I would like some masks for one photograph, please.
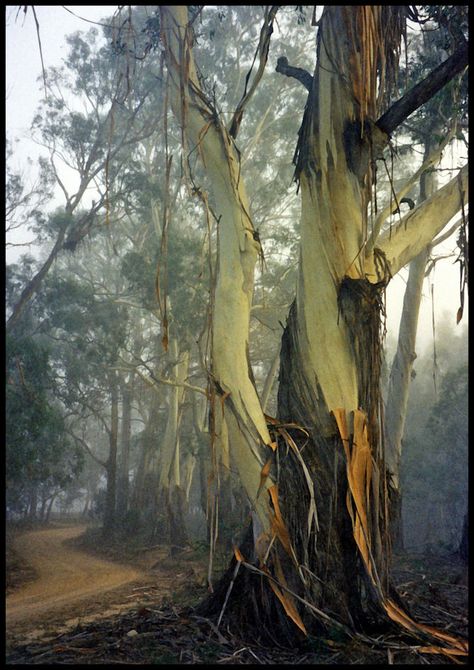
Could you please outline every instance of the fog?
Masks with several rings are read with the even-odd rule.
[[[54,609],[58,619],[77,616],[78,602],[96,590],[103,603],[122,608],[129,597],[138,610],[154,607],[160,583],[172,603],[190,586],[200,598],[211,592],[230,566],[247,563],[239,547],[248,547],[250,519],[257,539],[257,515],[244,489],[241,439],[251,428],[228,420],[241,399],[220,385],[215,372],[216,346],[211,325],[222,256],[220,216],[199,147],[182,147],[184,134],[173,116],[155,12],[148,6],[137,6],[125,20],[115,6],[38,6],[30,7],[6,7],[7,230],[6,237],[7,402],[6,469],[7,561],[12,576],[8,624],[26,630]],[[314,25],[301,9],[299,40],[295,40],[294,8],[286,7],[275,25],[267,68],[239,129],[238,144],[254,229],[246,228],[258,249],[244,380],[251,379],[271,442],[256,445],[278,451],[262,461],[257,499],[282,462],[294,458],[311,482],[304,458],[310,431],[293,421],[282,423],[284,377],[279,361],[289,356],[282,338],[298,281],[301,202],[292,162],[308,91],[295,80],[275,73],[276,59],[284,52],[299,68],[314,71]],[[401,536],[389,540],[398,562],[416,557],[458,558],[467,527],[468,395],[468,295],[459,288],[466,267],[458,244],[463,225],[432,251],[422,293],[415,348],[406,373],[410,378],[399,474],[401,486]],[[196,57],[203,69],[202,86],[227,124],[239,101],[259,38],[257,8],[243,6],[224,14],[216,7],[197,22]],[[405,266],[381,293],[382,373],[376,396],[386,402],[409,271]],[[379,207],[392,201],[392,192],[421,166],[423,145],[404,129],[392,139],[399,151],[389,178],[380,169],[377,193]],[[450,181],[465,161],[466,148],[459,134],[436,165],[436,189]],[[271,510],[273,539],[283,545],[277,492]],[[228,42],[245,25],[237,50]],[[417,201],[421,190],[418,180],[408,193]],[[70,592],[74,607],[59,614]],[[386,221],[387,229],[400,221],[394,213]],[[381,436],[386,405],[378,417]],[[30,571],[22,566],[31,551]],[[104,594],[121,587],[115,599]],[[293,611],[282,595],[285,612]],[[234,346],[224,331],[226,347]]]

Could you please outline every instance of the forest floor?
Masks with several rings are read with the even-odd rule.
[[[297,649],[290,650],[243,640],[235,636],[225,627],[217,629],[214,622],[194,614],[193,608],[206,594],[207,562],[205,552],[190,549],[171,556],[169,547],[130,547],[101,544],[99,529],[86,531],[85,524],[54,524],[41,529],[7,533],[6,664],[283,664],[449,664],[466,660],[462,657],[421,653],[417,642],[406,640],[400,644],[393,635],[379,643],[365,644],[359,640],[309,639]],[[418,622],[434,626],[448,634],[467,638],[468,622],[468,597],[467,568],[454,557],[402,555],[395,559],[394,580],[402,599]]]

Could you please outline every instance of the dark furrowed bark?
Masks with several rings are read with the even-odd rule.
[[[372,628],[379,621],[386,621],[377,595],[368,576],[354,540],[351,522],[346,505],[347,487],[346,460],[336,426],[332,435],[327,435],[327,416],[321,423],[325,430],[318,428],[323,409],[320,399],[317,406],[307,393],[308,387],[298,360],[297,321],[296,308],[293,304],[283,339],[280,371],[280,386],[278,402],[280,420],[297,422],[309,431],[311,437],[302,452],[313,482],[319,526],[313,542],[308,543],[305,530],[308,508],[305,497],[300,494],[295,497],[294,492],[307,488],[306,482],[301,480],[296,462],[281,474],[281,500],[282,510],[296,548],[299,560],[307,565],[317,578],[311,590],[312,602],[328,614],[332,613],[342,622],[360,629]],[[373,518],[371,526],[380,520]],[[307,548],[303,551],[303,544],[307,542]],[[300,445],[306,441],[299,439]]]
[[[332,434],[328,434],[328,416],[324,416],[324,407],[320,399],[317,405],[304,377],[297,338],[297,313],[293,304],[283,338],[281,354],[278,421],[300,425],[309,435],[295,427],[285,428],[299,451],[299,457],[275,425],[268,426],[277,445],[275,459],[281,512],[297,561],[296,565],[277,537],[267,560],[267,568],[275,575],[275,561],[279,562],[288,588],[307,603],[293,599],[308,634],[331,634],[331,627],[340,624],[354,630],[373,631],[388,628],[390,624],[357,547],[347,506],[348,485],[345,453],[334,421]],[[225,617],[226,625],[237,625],[248,634],[257,629],[261,636],[275,636],[282,644],[298,644],[302,638],[298,628],[285,613],[283,607],[270,588],[268,578],[251,573],[241,564],[226,606]],[[235,576],[236,559],[200,610],[207,615],[219,616],[231,582]],[[385,524],[381,514],[383,494],[378,490],[373,492],[378,502],[369,512],[371,533],[375,538],[377,530],[382,536]],[[380,556],[387,547],[380,542],[374,544],[374,557],[382,581],[387,584],[386,592],[393,596],[387,577],[386,556]],[[303,458],[311,480],[317,512],[317,523],[307,524],[311,498],[309,485],[301,464]],[[252,533],[250,529],[240,545],[240,551],[247,560],[254,554]],[[378,325],[377,306],[370,304],[375,313],[373,323]],[[321,610],[328,618],[316,613],[311,607]],[[370,376],[366,369],[364,380],[367,384]],[[354,310],[360,310],[360,305],[355,299]],[[317,428],[321,420],[325,430]]]
[[[237,560],[234,555],[229,567],[215,586],[213,592],[194,609],[197,615],[213,618],[217,622],[222,612],[222,627],[228,628],[248,640],[280,646],[296,646],[304,640],[304,635],[287,616],[272,590],[267,577],[250,571],[246,566],[241,564],[236,575]],[[242,540],[239,544],[240,550],[245,559],[254,553],[252,523],[250,522],[245,531]]]

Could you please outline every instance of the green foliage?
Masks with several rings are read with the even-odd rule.
[[[7,382],[6,387],[6,458],[7,504],[9,511],[21,511],[30,490],[40,484],[65,487],[77,475],[82,466],[82,456],[65,435],[62,410],[52,394],[53,378],[50,362],[50,352],[47,346],[37,338],[26,335],[17,334],[7,337],[6,354]]]
[[[461,40],[467,39],[467,6],[423,6],[420,17],[424,24],[421,33],[415,34],[410,39],[407,67],[401,68],[399,80],[402,87],[401,94],[423,79],[461,45]],[[457,117],[458,121],[467,122],[468,106],[468,79],[466,75],[460,75],[447,84],[430,100],[416,111],[410,118],[406,128],[416,140],[421,141],[432,131],[442,129],[445,133],[452,118]]]

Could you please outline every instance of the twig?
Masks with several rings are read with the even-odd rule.
[[[241,561],[237,560],[232,579],[227,590],[224,602],[218,620],[217,625],[217,629],[219,628],[226,606],[236,578],[240,567]]]
[[[196,615],[192,615],[191,618],[196,619],[194,620],[201,621],[207,623],[216,634],[220,643],[223,644],[230,644],[228,640],[222,635],[216,626],[210,619]]]
[[[42,45],[40,35],[40,29],[34,6],[31,6],[32,11],[34,18],[36,26],[37,37],[38,41],[40,56],[42,68],[42,73],[45,92],[45,98],[47,98],[47,85],[45,69],[42,49]]]

